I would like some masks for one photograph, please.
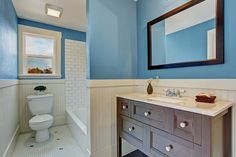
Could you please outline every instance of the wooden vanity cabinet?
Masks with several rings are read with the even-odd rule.
[[[231,157],[231,109],[226,110],[215,117],[208,116],[179,110],[141,102],[121,98],[117,98],[117,157],[121,157],[121,140],[122,138],[139,149],[139,150],[151,157]]]

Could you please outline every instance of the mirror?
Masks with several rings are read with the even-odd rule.
[[[223,4],[223,0],[192,0],[165,14],[149,22],[147,26],[148,30],[148,69],[154,69],[169,68],[178,67],[195,66],[202,65],[219,64],[223,64],[224,60],[224,41],[223,37],[224,35]]]

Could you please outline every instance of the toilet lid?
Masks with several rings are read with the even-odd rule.
[[[53,120],[53,119],[52,115],[46,114],[42,115],[37,115],[30,119],[29,123],[32,123],[30,124],[35,123],[40,123],[49,121]]]

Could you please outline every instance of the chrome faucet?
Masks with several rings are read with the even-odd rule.
[[[182,94],[186,92],[185,90],[173,89],[164,89],[165,93],[166,96],[169,97],[178,97],[178,98],[182,97]]]

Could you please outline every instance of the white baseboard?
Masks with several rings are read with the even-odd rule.
[[[113,150],[113,146],[111,145],[112,146],[107,146],[107,147],[101,150],[96,151],[91,153],[91,157],[111,157],[113,153],[112,150]]]
[[[18,125],[13,135],[11,140],[8,145],[6,150],[5,151],[3,155],[3,157],[12,157],[12,156],[16,143],[18,137],[20,132],[19,126]]]
[[[58,126],[67,124],[66,123],[66,115],[62,115],[58,116],[54,116],[54,121],[53,126]]]
[[[86,149],[86,151],[84,153],[86,157],[91,157],[91,153],[89,149]]]

